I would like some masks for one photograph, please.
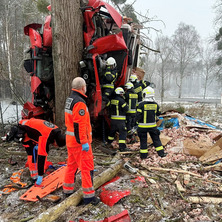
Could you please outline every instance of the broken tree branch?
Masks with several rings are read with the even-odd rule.
[[[183,170],[178,170],[165,168],[153,167],[147,167],[147,166],[143,164],[142,166],[148,170],[154,170],[161,171],[174,172],[178,173],[189,174],[199,178],[206,181],[207,182],[213,183],[219,185],[221,185],[221,183],[214,181],[203,178],[204,177],[200,175],[195,173]]]

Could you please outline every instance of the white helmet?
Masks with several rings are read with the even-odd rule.
[[[106,65],[108,66],[112,66],[114,69],[116,66],[116,61],[113,57],[109,57],[106,61]]]
[[[118,87],[115,89],[115,93],[119,95],[124,94],[124,90],[120,87]]]
[[[131,82],[127,82],[125,85],[125,88],[128,89],[132,89],[134,86]]]
[[[151,87],[149,86],[145,88],[142,92],[144,98],[153,98],[155,94],[154,89]]]
[[[133,82],[137,81],[138,77],[137,79],[137,75],[134,74],[130,76],[129,81]]]

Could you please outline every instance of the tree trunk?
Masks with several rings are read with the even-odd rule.
[[[178,98],[181,98],[182,92],[182,83],[183,77],[183,73],[180,73],[180,78],[179,82],[180,80],[179,87],[179,93]]]
[[[81,60],[83,47],[82,15],[80,8],[80,0],[52,0],[52,16],[53,38],[53,58],[54,70],[55,92],[55,120],[56,124],[60,127],[64,125],[64,110],[65,102],[66,98],[70,92],[71,88],[71,83],[74,77],[79,76],[79,61]]]
[[[8,70],[9,81],[11,92],[11,96],[14,89],[12,82],[13,81],[12,79],[12,75],[11,58],[11,45],[10,32],[9,27],[10,23],[9,18],[8,5],[5,6],[6,16],[5,32],[6,38],[6,50],[7,54]]]

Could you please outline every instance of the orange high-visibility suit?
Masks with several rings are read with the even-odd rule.
[[[66,138],[61,135],[61,130],[55,125],[45,120],[30,118],[32,119],[26,119],[22,120],[19,122],[19,126],[20,130],[24,131],[24,135],[22,141],[23,146],[27,149],[26,150],[28,157],[27,159],[32,179],[37,179],[38,175],[41,176],[44,174],[44,169],[46,160],[49,150],[49,144],[55,143],[56,141],[58,146],[64,146],[65,144],[65,139]],[[38,150],[33,149],[38,143]]]
[[[71,95],[67,98],[65,108],[65,124],[67,128],[66,135],[66,142],[68,153],[68,158],[67,169],[64,180],[63,188],[64,194],[70,194],[74,192],[74,185],[75,175],[79,167],[81,173],[84,202],[89,202],[95,197],[95,193],[93,185],[93,173],[94,167],[92,150],[91,146],[92,138],[92,132],[90,120],[90,116],[88,110],[85,99],[88,97],[76,89],[72,89]],[[82,144],[86,143],[90,144],[89,145],[89,151],[82,151]]]

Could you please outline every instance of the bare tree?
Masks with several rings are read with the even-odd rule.
[[[166,88],[166,80],[169,76],[169,75],[172,71],[172,47],[171,40],[167,37],[163,36],[156,39],[156,48],[160,49],[160,53],[158,55],[158,59],[157,72],[160,77],[161,87],[160,89],[161,103],[163,100]]]
[[[220,72],[220,67],[216,65],[217,57],[217,56],[213,47],[211,47],[208,45],[206,49],[204,49],[201,53],[202,62],[202,66],[203,70],[202,71],[202,75],[204,79],[204,84],[203,88],[204,90],[203,97],[205,100],[206,96],[208,87],[212,84],[212,82],[216,80],[218,75],[219,70]]]
[[[181,98],[183,80],[188,73],[186,72],[189,68],[190,63],[192,63],[198,56],[200,52],[200,37],[197,32],[194,26],[190,25],[187,25],[183,23],[179,23],[178,27],[173,36],[172,42],[173,46],[173,52],[175,63],[177,64],[178,68],[178,76],[177,83],[179,90],[178,94],[178,98]]]
[[[61,127],[64,123],[64,108],[66,97],[70,92],[72,79],[80,74],[79,69],[79,62],[81,59],[83,47],[82,15],[80,8],[80,0],[52,0],[52,11],[53,33],[53,61],[54,67],[55,89],[55,117],[56,123]]]

